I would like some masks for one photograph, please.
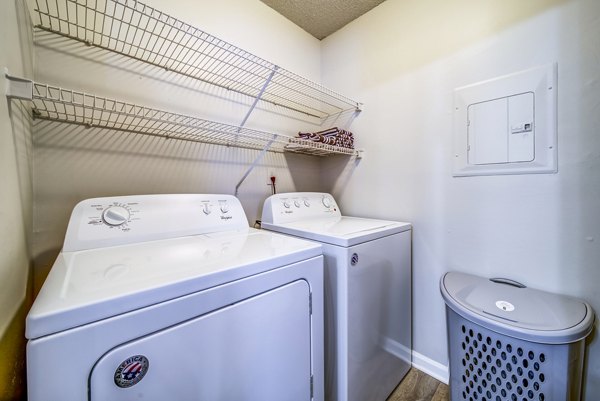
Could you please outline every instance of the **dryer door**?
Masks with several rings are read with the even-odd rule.
[[[186,401],[199,400],[214,401],[249,400],[308,401],[311,397],[311,336],[309,299],[310,291],[306,281],[299,280],[283,286],[122,345],[105,354],[93,368],[90,378],[90,399],[94,401],[145,400],[163,401],[168,400]]]

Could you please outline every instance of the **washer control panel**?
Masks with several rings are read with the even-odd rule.
[[[337,204],[333,197],[329,193],[300,192],[296,193],[283,193],[270,196],[265,202],[262,215],[262,221],[268,223],[278,224],[308,219],[341,216],[341,213]]]
[[[162,239],[240,229],[248,229],[248,221],[239,200],[231,195],[215,195],[183,194],[181,195],[146,195],[88,199],[79,203],[73,210],[67,231],[63,251],[73,251]]]

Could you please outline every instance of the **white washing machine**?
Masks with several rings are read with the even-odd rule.
[[[262,215],[262,228],[316,241],[322,244],[325,258],[325,398],[330,401],[385,401],[411,367],[411,225],[406,223],[342,216],[339,208],[331,195],[324,193],[285,193],[271,196],[265,202]]]
[[[29,401],[70,401],[169,400],[186,401],[281,400],[300,401],[323,400],[323,260],[320,245],[282,235],[249,228],[243,209],[236,198],[226,195],[149,195],[91,199],[78,204],[72,213],[63,247],[26,320],[28,392]]]

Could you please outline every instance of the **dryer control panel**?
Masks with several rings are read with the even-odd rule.
[[[76,205],[71,215],[63,248],[66,252],[156,240],[234,230],[247,230],[249,226],[245,213],[238,199],[230,195],[179,194],[177,195],[147,195],[99,198],[85,200]]]
[[[262,222],[275,224],[279,224],[309,219],[328,217],[340,217],[341,213],[337,204],[333,197],[327,193],[305,192],[298,192],[294,193],[284,193],[272,195],[265,201],[262,216]]]

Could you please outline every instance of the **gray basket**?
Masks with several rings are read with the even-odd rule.
[[[449,353],[451,401],[580,401],[585,337],[591,332],[594,319],[593,311],[587,303],[571,298],[528,288],[509,280],[499,279],[490,280],[472,275],[453,272],[444,275],[440,284],[442,294],[446,303]]]

